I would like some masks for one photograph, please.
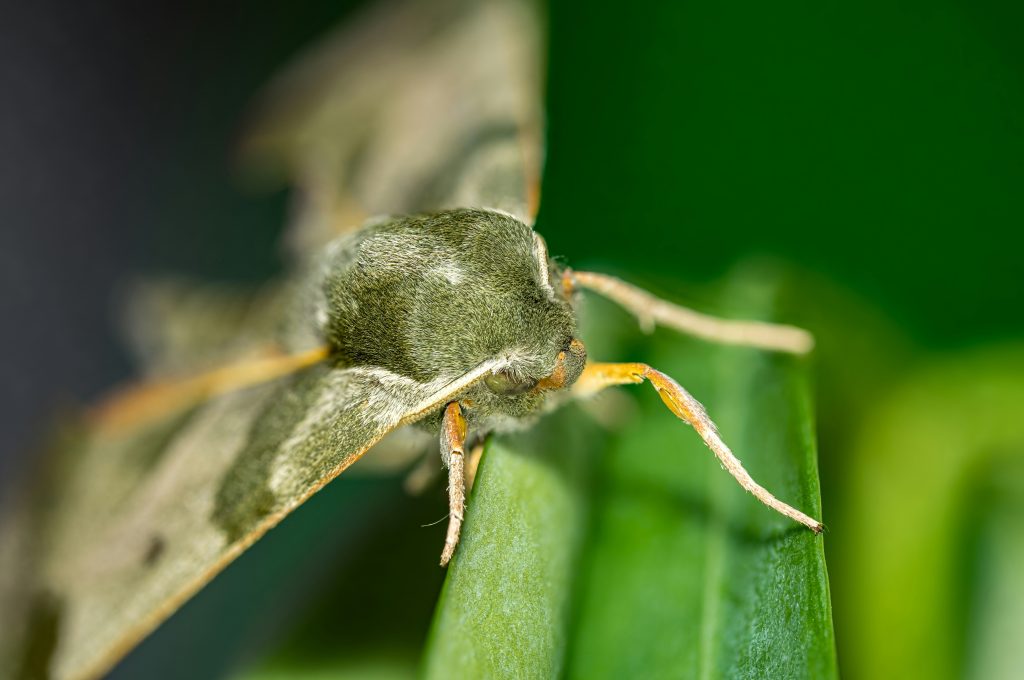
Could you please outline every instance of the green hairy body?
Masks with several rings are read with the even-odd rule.
[[[561,269],[549,259],[542,243],[531,228],[509,215],[497,211],[460,209],[419,216],[391,218],[373,223],[328,245],[323,267],[323,333],[339,364],[376,367],[420,383],[456,378],[494,356],[507,359],[506,373],[521,384],[535,383],[553,373],[559,353],[567,349],[576,334],[575,309],[561,282]],[[518,394],[497,394],[482,383],[468,390],[466,416],[476,434],[515,428],[543,410],[557,392],[528,390]],[[583,368],[584,357],[576,357],[570,372],[574,378]],[[425,424],[436,428],[439,416],[425,419]]]

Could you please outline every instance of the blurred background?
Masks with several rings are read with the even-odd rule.
[[[556,2],[550,10],[547,162],[540,225],[552,251],[577,264],[625,273],[657,290],[699,288],[749,258],[772,258],[790,267],[794,317],[818,333],[817,390],[824,509],[840,663],[847,677],[1006,677],[1024,664],[1017,640],[1024,638],[1024,582],[1017,567],[1024,558],[1024,269],[1020,257],[1024,219],[1024,8],[1016,2],[898,1],[857,4],[631,3],[599,8]],[[118,286],[147,271],[179,272],[231,282],[259,282],[282,267],[276,240],[287,215],[287,194],[247,190],[233,156],[249,105],[271,75],[362,3],[347,1],[294,3],[67,3],[45,0],[0,7],[0,354],[0,477],[16,475],[56,411],[91,398],[131,374],[112,322]]]

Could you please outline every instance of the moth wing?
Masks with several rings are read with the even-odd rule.
[[[282,328],[294,326],[289,321],[289,309],[302,301],[302,296],[292,295],[287,283],[277,281],[258,287],[232,285],[195,280],[185,277],[166,276],[141,279],[128,285],[121,296],[119,326],[140,375],[150,379],[166,379],[217,368],[245,357],[262,353],[271,346],[292,350],[294,344],[282,336]],[[322,340],[311,338],[301,346],[314,346]]]
[[[29,670],[54,678],[97,678],[259,537],[356,460],[384,435],[437,409],[498,366],[491,360],[455,380],[422,384],[380,369],[315,366],[286,379],[227,394],[132,432],[88,430],[73,433],[55,468],[61,471],[44,497],[38,497],[40,514],[0,538],[0,564],[12,560],[21,574],[32,573],[31,587],[4,578],[0,602],[13,602],[25,615],[21,641],[0,660],[5,677]],[[24,545],[25,526],[32,526],[33,559],[10,560],[12,552]]]
[[[287,242],[300,253],[358,226],[367,216],[421,212],[454,207],[486,207],[506,210],[532,225],[537,208],[542,156],[542,36],[535,6],[528,0],[420,0],[382,3],[313,50],[270,87],[243,150],[256,164],[279,168],[298,189],[299,203]]]

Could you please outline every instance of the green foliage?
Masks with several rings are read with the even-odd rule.
[[[594,425],[575,409],[557,415],[529,435],[493,441],[484,456],[472,497],[465,533],[442,592],[426,657],[426,677],[434,679],[495,677],[546,678],[559,676],[564,666],[569,637],[569,615],[585,530],[589,498],[587,476],[601,442]]]
[[[1024,617],[1024,592],[1019,575],[1024,521],[1024,426],[1018,414],[1024,399],[1024,351],[1018,346],[985,348],[931,362],[909,375],[872,409],[849,456],[847,491],[834,529],[845,538],[836,546],[841,620],[852,653],[843,657],[852,677],[1007,678],[1018,675],[1022,658],[1019,645]]]

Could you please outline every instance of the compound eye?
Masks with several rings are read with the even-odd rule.
[[[513,376],[504,370],[490,374],[484,378],[484,382],[489,389],[496,394],[506,396],[521,394],[534,388],[537,384],[537,380],[531,379],[521,379]]]

